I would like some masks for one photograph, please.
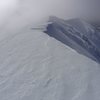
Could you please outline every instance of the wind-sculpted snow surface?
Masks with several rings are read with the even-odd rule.
[[[36,31],[28,29],[26,27],[18,33],[9,36],[1,41],[0,42],[0,100],[99,100],[100,98],[100,65],[84,56],[79,54],[67,46],[66,46],[40,31]]]
[[[100,63],[100,31],[96,28],[93,26],[87,23],[86,22],[79,19],[74,19],[66,21],[55,17],[51,17],[50,19],[51,25],[50,23],[47,27],[47,30],[45,32],[49,35],[55,38],[65,44],[76,50],[78,52]]]

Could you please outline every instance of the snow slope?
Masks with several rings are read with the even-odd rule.
[[[76,50],[77,52],[82,54],[100,63],[100,30],[96,30],[98,29],[96,28],[90,24],[89,24],[84,21],[80,19],[78,19],[66,20],[68,21],[60,19],[56,17],[50,17],[50,22],[52,23],[47,26],[47,30],[45,32],[49,35],[55,38],[65,44]]]
[[[28,27],[22,30],[18,33],[10,35],[1,41],[0,42],[0,100],[100,100],[100,65],[88,58],[84,56],[79,54],[75,51],[67,46],[54,39],[50,37],[46,34],[42,32],[37,30],[37,31],[33,30]]]

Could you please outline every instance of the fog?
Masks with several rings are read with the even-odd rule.
[[[16,17],[21,16],[19,17],[26,19],[24,18],[28,18],[32,17],[35,20],[39,20],[40,18],[52,15],[56,15],[56,16],[68,18],[72,17],[81,16],[81,15],[83,16],[87,14],[90,15],[95,13],[96,14],[100,12],[96,10],[100,9],[99,8],[99,6],[100,2],[97,0],[0,0],[0,18],[2,21],[11,17],[18,16]]]
[[[44,19],[48,18],[48,16],[55,16],[60,17],[66,19],[77,17],[88,17],[93,16],[91,17],[96,18],[98,17],[99,20],[99,14],[100,14],[98,10],[99,8],[99,1],[97,0],[0,0],[0,33],[1,31],[0,36],[5,36],[5,34],[7,34],[16,32],[27,25],[32,24],[32,23],[35,24],[39,22]]]

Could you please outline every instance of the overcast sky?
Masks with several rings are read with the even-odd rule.
[[[33,22],[33,24],[38,22],[47,17],[51,15],[53,15],[64,18],[65,17],[70,15],[69,13],[73,11],[69,11],[69,9],[72,5],[73,4],[70,4],[74,2],[71,2],[71,0],[42,0],[0,0],[0,37],[4,36],[4,34],[6,34],[16,32],[22,28],[23,27]],[[70,3],[68,2],[70,1]]]
[[[87,11],[87,15],[89,13],[90,15],[91,11],[92,11],[96,13],[97,12],[98,14],[97,7],[99,7],[100,1],[100,0],[0,0],[0,21],[3,21],[11,17],[15,18],[13,17],[17,16],[15,17],[20,17],[21,20],[21,18],[23,19],[27,18],[27,19],[32,17],[32,18],[36,20],[34,21],[41,19],[43,17],[50,15],[56,15],[56,16],[68,18],[69,17],[73,17],[77,15],[78,15],[78,16],[82,14],[84,15]],[[94,6],[95,5],[97,6]],[[17,18],[16,19],[17,21]]]
[[[98,9],[99,9],[100,0],[0,0],[0,30],[1,34],[0,35],[3,34],[3,35],[7,33],[15,32],[24,26],[32,22],[35,23],[39,22],[41,20],[46,17],[51,15],[55,15],[55,16],[67,19],[79,16],[82,15],[80,16],[90,15],[88,16],[94,15],[98,17],[99,17],[99,13],[100,13]]]

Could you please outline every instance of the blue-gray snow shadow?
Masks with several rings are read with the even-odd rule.
[[[50,20],[51,23],[47,25],[46,31],[44,31],[45,33],[54,38],[58,40],[68,46],[75,50],[79,53],[84,55],[99,63],[100,63],[100,34],[99,30],[95,29],[95,27],[79,19],[75,19],[69,20],[68,21],[60,19],[55,17],[51,17]]]

